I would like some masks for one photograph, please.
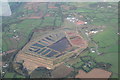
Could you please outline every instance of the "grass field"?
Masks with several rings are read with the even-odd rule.
[[[18,24],[14,24],[10,26],[10,29],[14,30],[14,29],[19,32],[23,32],[25,34],[23,35],[28,35],[32,30],[33,29],[36,27],[38,27],[41,21],[42,20],[36,19],[27,19],[29,20],[25,20]]]
[[[1,40],[3,40],[2,43],[2,51],[7,51],[8,50],[8,46],[11,44],[9,40],[8,42],[5,37]]]
[[[105,26],[104,30],[103,31],[89,37],[91,37],[96,42],[98,46],[98,51],[101,53],[105,53],[102,55],[97,55],[97,53],[92,53],[88,50],[80,54],[80,56],[72,61],[67,62],[67,64],[73,65],[77,68],[81,66],[82,63],[81,62],[79,58],[82,56],[90,56],[94,58],[97,62],[103,62],[112,64],[112,67],[108,70],[112,72],[113,72],[112,78],[119,77],[115,74],[118,73],[118,37],[117,33],[118,29],[118,23],[117,19],[118,15],[117,12],[117,8],[113,6],[117,6],[117,3],[108,3],[112,5],[114,5],[110,8],[100,8],[94,7],[94,9],[90,8],[89,9],[89,4],[95,4],[93,3],[69,3],[66,5],[69,5],[78,6],[79,8],[75,10],[69,10],[64,13],[73,13],[71,12],[79,13],[84,16],[85,21],[87,17],[88,18],[91,18],[89,19],[94,21],[92,22],[88,20],[88,22],[90,25],[101,26]],[[28,39],[29,34],[31,33],[34,28],[49,27],[60,26],[62,22],[61,21],[61,17],[59,17],[59,15],[56,17],[54,16],[50,17],[46,17],[43,19],[28,19],[22,21],[22,22],[10,25],[9,29],[10,29],[9,31],[1,33],[3,34],[3,51],[5,51],[9,50],[12,44],[14,44],[13,42],[8,39],[13,37],[13,35],[19,35],[21,39],[18,42],[18,48],[23,46],[26,42]],[[76,26],[74,24],[70,24],[70,22],[66,21],[64,21],[64,27],[74,29],[74,31]],[[4,76],[9,77],[11,77],[15,74],[11,73],[8,73]],[[94,46],[93,44],[90,44],[89,47]],[[45,5],[41,5],[42,8]],[[23,10],[19,10],[18,12],[22,11]],[[41,22],[42,20],[43,20],[42,25]],[[16,30],[16,32],[12,32],[15,30]],[[43,9],[44,11],[44,8],[40,9],[42,10]],[[46,12],[45,10],[44,14]],[[55,24],[54,22],[55,19]],[[18,77],[20,77],[19,75]],[[46,11],[46,8],[45,9]]]
[[[80,67],[85,63],[81,61],[79,62],[78,62],[75,64],[74,65],[75,68],[80,69]]]
[[[5,78],[25,78],[25,77],[12,72],[7,72],[4,77]]]
[[[11,45],[13,46],[13,44],[17,44],[13,47],[19,48],[23,46],[26,42],[28,39],[29,35],[35,27],[39,27],[40,21],[42,20],[25,20],[20,23],[18,24],[13,24],[8,28],[10,28],[9,32],[3,32],[2,37],[3,35],[3,40],[2,44],[3,42],[2,48],[3,46],[3,51],[6,51],[10,49]],[[18,42],[18,43],[13,42],[10,40],[8,40],[14,36],[14,35],[18,35],[20,39]],[[15,30],[16,30],[16,32],[12,32]],[[18,45],[17,47],[15,46]]]
[[[14,74],[15,73],[6,73],[4,77],[5,78],[13,78]]]
[[[2,48],[3,46],[3,51],[6,51],[10,49],[11,44],[15,44],[16,45],[11,45],[16,48],[21,48],[27,41],[30,37],[30,33],[31,34],[33,29],[37,28],[38,29],[46,27],[52,27],[57,26],[57,27],[61,26],[61,16],[59,16],[59,13],[56,13],[57,17],[55,19],[55,16],[51,16],[45,17],[41,19],[26,19],[20,22],[19,23],[18,17],[20,17],[21,12],[23,15],[23,12],[25,17],[26,15],[29,16],[25,13],[27,12],[25,8],[23,7],[25,6],[19,6],[21,7],[17,10],[16,11],[15,15],[13,15],[9,20],[5,19],[3,22],[8,25],[10,23],[12,23],[8,26],[10,27],[6,27],[4,33],[3,31],[3,35],[1,36],[5,37],[3,39],[3,44]],[[38,10],[42,11],[44,14],[45,16],[47,13],[47,3],[40,3],[36,4],[37,5],[39,5]],[[9,39],[14,37],[12,36],[19,36],[19,39],[21,40],[16,41],[16,43],[13,42],[15,41],[12,41]],[[35,14],[37,13],[32,10],[33,11],[27,13],[34,14],[35,12]],[[16,16],[18,19],[15,19],[11,18],[14,17],[16,18]],[[35,4],[31,7],[34,7],[35,8]],[[14,23],[14,22],[18,20],[18,22]],[[57,12],[58,10],[56,9],[55,11]],[[16,32],[13,31],[16,30]],[[24,5],[23,3],[22,5]],[[18,16],[16,15],[20,15]]]
[[[89,12],[91,13],[87,13],[87,10],[84,11],[84,9],[81,9],[78,10],[79,13],[79,11],[80,10],[83,12],[81,14],[86,17],[88,17],[94,20],[92,21],[94,22],[89,22],[90,24],[98,26],[102,26],[102,25],[106,27],[103,30],[103,32],[100,32],[92,36],[89,37],[93,38],[94,41],[97,42],[98,47],[98,51],[102,53],[104,53],[104,54],[100,56],[98,55],[96,54],[98,53],[92,53],[90,52],[89,54],[89,50],[86,51],[80,54],[80,56],[90,56],[94,58],[97,62],[103,62],[112,64],[112,67],[108,70],[114,73],[113,74],[111,77],[113,78],[117,77],[119,77],[115,74],[118,73],[118,37],[117,33],[118,29],[117,12],[117,9],[115,9],[114,13],[112,10],[115,8],[113,7],[110,9],[106,8],[100,9],[101,8],[95,9],[97,10],[92,12],[94,13]],[[78,62],[77,60],[75,65],[74,63],[74,66],[79,67],[81,66],[81,62],[78,58]],[[91,44],[88,46],[92,47],[90,46],[95,46]],[[115,5],[117,5],[117,2],[116,4],[112,3]],[[70,26],[72,26],[71,24]]]
[[[112,72],[113,72],[112,78],[119,77],[116,75],[114,75],[114,73],[118,73],[118,53],[109,53],[105,54],[106,55],[96,57],[95,59],[100,62],[104,62],[112,64],[112,67],[108,70]]]
[[[2,48],[2,32],[0,32],[0,52]]]
[[[53,20],[54,22],[54,17],[47,17],[45,18],[44,19],[42,25],[39,26],[43,27],[48,26],[50,27],[55,25],[52,24],[54,23]]]

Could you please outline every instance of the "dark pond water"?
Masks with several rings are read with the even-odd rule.
[[[41,41],[37,41],[40,43],[46,46],[49,44],[46,43]]]
[[[46,47],[40,44],[36,43],[31,46],[36,46],[41,48]]]
[[[38,49],[33,52],[37,52],[41,50],[39,49]]]
[[[61,52],[65,51],[65,49],[69,47],[70,44],[66,37],[63,38],[55,43],[49,46],[48,47],[57,51]]]
[[[42,39],[43,41],[48,42],[50,42],[44,39]]]
[[[48,37],[45,37],[46,39],[54,42],[54,40]]]
[[[59,53],[56,53],[58,52],[52,51],[47,55],[45,56],[47,57],[51,57]]]
[[[46,50],[46,48],[43,49],[37,53],[39,54]]]
[[[40,55],[44,55],[51,51],[49,48],[48,50],[47,50]]]

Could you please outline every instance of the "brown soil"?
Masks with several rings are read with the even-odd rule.
[[[80,70],[78,75],[76,75],[76,78],[109,78],[110,77],[112,73],[104,70],[102,69],[98,69],[96,68],[91,71],[87,73],[82,70]]]
[[[73,71],[73,68],[70,68],[66,66],[63,64],[59,66],[54,70],[53,69],[52,73],[53,78],[62,78],[66,76],[72,71]]]

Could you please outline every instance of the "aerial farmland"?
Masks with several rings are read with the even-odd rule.
[[[2,23],[2,51],[0,52],[2,57],[2,63],[1,67],[3,69],[1,73],[3,78],[118,78],[120,74],[118,71],[118,38],[120,33],[118,30],[118,3],[108,2],[86,2],[82,3],[72,2],[36,2],[38,3],[32,2],[10,2],[9,4],[12,12],[12,16],[3,16]],[[95,73],[97,76],[94,77]]]

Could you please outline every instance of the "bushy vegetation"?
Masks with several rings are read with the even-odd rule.
[[[38,68],[31,73],[30,76],[32,78],[50,78],[51,76],[51,71],[43,67],[39,67],[41,68]]]

